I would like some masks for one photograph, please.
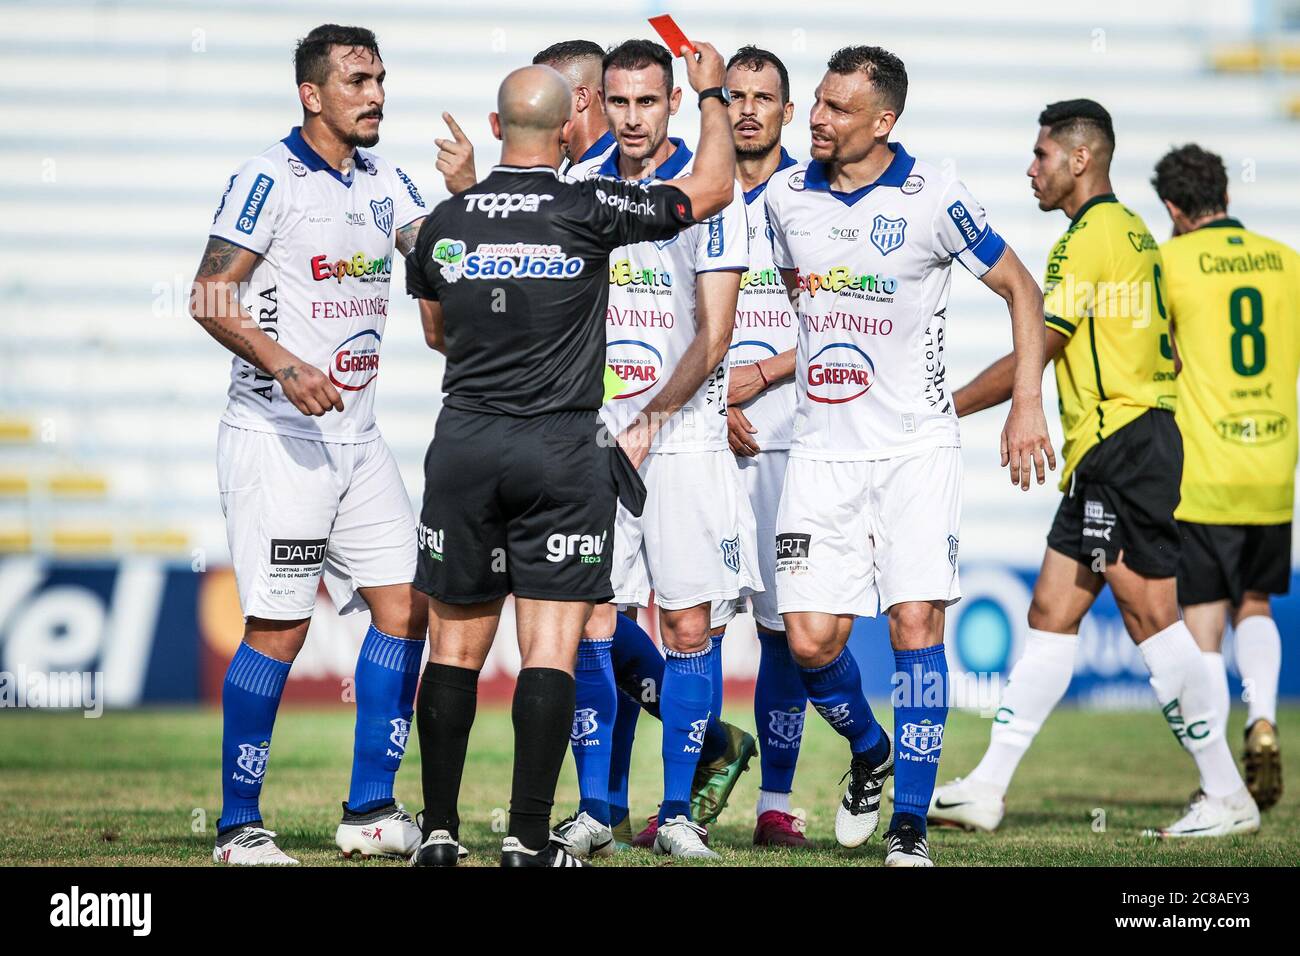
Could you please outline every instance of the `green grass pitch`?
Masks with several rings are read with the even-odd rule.
[[[0,861],[7,865],[209,865],[219,806],[218,772],[219,712],[187,711],[108,712],[100,720],[65,714],[11,712],[0,718]],[[1260,835],[1219,840],[1158,843],[1140,838],[1141,828],[1173,821],[1196,782],[1191,762],[1175,743],[1157,712],[1126,713],[1061,710],[1048,721],[1012,785],[1004,828],[994,835],[932,829],[931,849],[938,865],[1179,865],[1190,866],[1291,865],[1300,857],[1300,785],[1292,783],[1280,804],[1266,814]],[[351,754],[351,713],[285,708],[279,717],[261,806],[268,826],[279,833],[280,846],[307,865],[400,866],[400,861],[344,862],[331,842],[346,792]],[[814,850],[764,851],[751,846],[759,762],[755,759],[710,837],[724,865],[822,866],[879,866],[884,856],[879,835],[854,852],[836,847],[831,826],[848,755],[844,743],[810,710],[792,802],[805,813]],[[482,706],[475,726],[461,801],[462,839],[472,851],[471,865],[496,864],[512,768],[509,708]],[[660,781],[658,723],[642,716],[633,767],[633,817],[638,825],[655,809]],[[955,712],[949,720],[939,780],[969,772],[988,740],[988,720]],[[420,807],[419,756],[414,735],[396,793],[412,812]],[[566,760],[556,807],[557,820],[575,805],[577,793],[572,760]],[[1279,715],[1283,746],[1300,739],[1300,707],[1288,707]],[[647,851],[631,851],[603,864],[668,865]],[[744,701],[725,715],[742,726],[753,727],[753,714]],[[1231,721],[1229,739],[1238,750],[1244,715],[1238,708]],[[1293,771],[1298,752],[1284,750],[1285,766]],[[876,709],[888,721],[888,706]]]

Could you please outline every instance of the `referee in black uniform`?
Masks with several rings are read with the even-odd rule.
[[[581,634],[594,604],[611,601],[610,563],[617,496],[635,500],[640,480],[622,449],[597,437],[603,388],[609,252],[622,245],[667,238],[724,208],[733,196],[734,152],[724,95],[725,63],[714,47],[698,43],[698,54],[685,56],[690,84],[700,94],[701,132],[694,173],[667,186],[598,179],[569,184],[556,175],[570,130],[571,91],[561,75],[546,65],[515,70],[502,83],[490,127],[502,143],[501,161],[483,181],[443,202],[427,217],[408,261],[408,291],[419,300],[428,344],[445,353],[444,404],[428,454],[415,586],[430,596],[430,652],[416,704],[425,804],[417,865],[455,865],[460,854],[457,802],[470,729],[475,716],[477,677],[493,641],[504,597],[512,592],[522,661],[513,703],[515,751],[509,830],[501,851],[502,866],[582,866],[549,838],[551,808],[575,709],[574,663]],[[649,443],[645,422],[616,437],[624,449]]]

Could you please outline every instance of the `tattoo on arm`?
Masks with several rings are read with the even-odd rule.
[[[407,255],[414,249],[420,228],[425,220],[423,216],[413,222],[399,229],[396,236],[396,248],[403,256]]]
[[[201,278],[225,273],[242,250],[237,246],[224,240],[210,236],[198,271],[197,278]]]
[[[296,366],[291,365],[280,369],[275,372],[275,377],[283,381],[297,380],[298,375]]]

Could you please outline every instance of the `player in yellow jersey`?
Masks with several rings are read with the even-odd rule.
[[[1174,825],[1148,833],[1164,837],[1215,836],[1258,830],[1259,812],[1236,768],[1215,713],[1214,689],[1207,665],[1179,612],[1175,584],[1180,532],[1174,518],[1183,463],[1182,444],[1172,411],[1175,400],[1173,353],[1162,289],[1162,261],[1158,245],[1139,216],[1115,199],[1108,174],[1115,143],[1111,115],[1093,100],[1072,100],[1049,105],[1039,117],[1040,129],[1028,173],[1041,211],[1062,210],[1071,224],[1049,254],[1044,285],[1047,357],[1054,362],[1065,437],[1061,500],[1028,612],[1028,639],[1003,693],[986,754],[970,776],[935,790],[928,817],[933,821],[992,831],[1001,822],[1009,781],[1037,731],[1067,688],[1072,674],[1080,623],[1104,585],[1109,585],[1129,631],[1151,673],[1151,685],[1173,733],[1196,761],[1203,794]],[[966,415],[1009,399],[1013,361],[1008,355],[954,394],[958,415]]]
[[[1294,478],[1297,460],[1297,374],[1300,369],[1300,257],[1289,247],[1248,230],[1228,216],[1227,175],[1221,157],[1192,144],[1169,151],[1157,165],[1152,183],[1172,218],[1174,237],[1161,247],[1165,265],[1164,293],[1180,362],[1177,420],[1183,438],[1185,461],[1177,519],[1183,536],[1177,589],[1185,620],[1204,653],[1215,681],[1218,718],[1227,721],[1229,694],[1221,647],[1227,615],[1233,620],[1237,666],[1248,692],[1245,762],[1247,785],[1262,810],[1275,805],[1283,789],[1276,719],[1276,700],[1281,657],[1280,635],[1270,613],[1269,594],[1287,594],[1290,583]]]

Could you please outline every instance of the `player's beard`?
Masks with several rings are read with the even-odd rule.
[[[770,139],[766,142],[744,141],[736,144],[735,150],[738,157],[751,158],[766,156],[779,146],[780,138],[779,131],[773,133]]]
[[[358,147],[371,148],[378,144],[380,138],[377,126],[373,134],[361,134],[358,125],[348,132],[344,138],[349,147]],[[375,114],[364,114],[356,119],[358,124],[364,119],[373,118]],[[377,116],[382,121],[382,111]]]

